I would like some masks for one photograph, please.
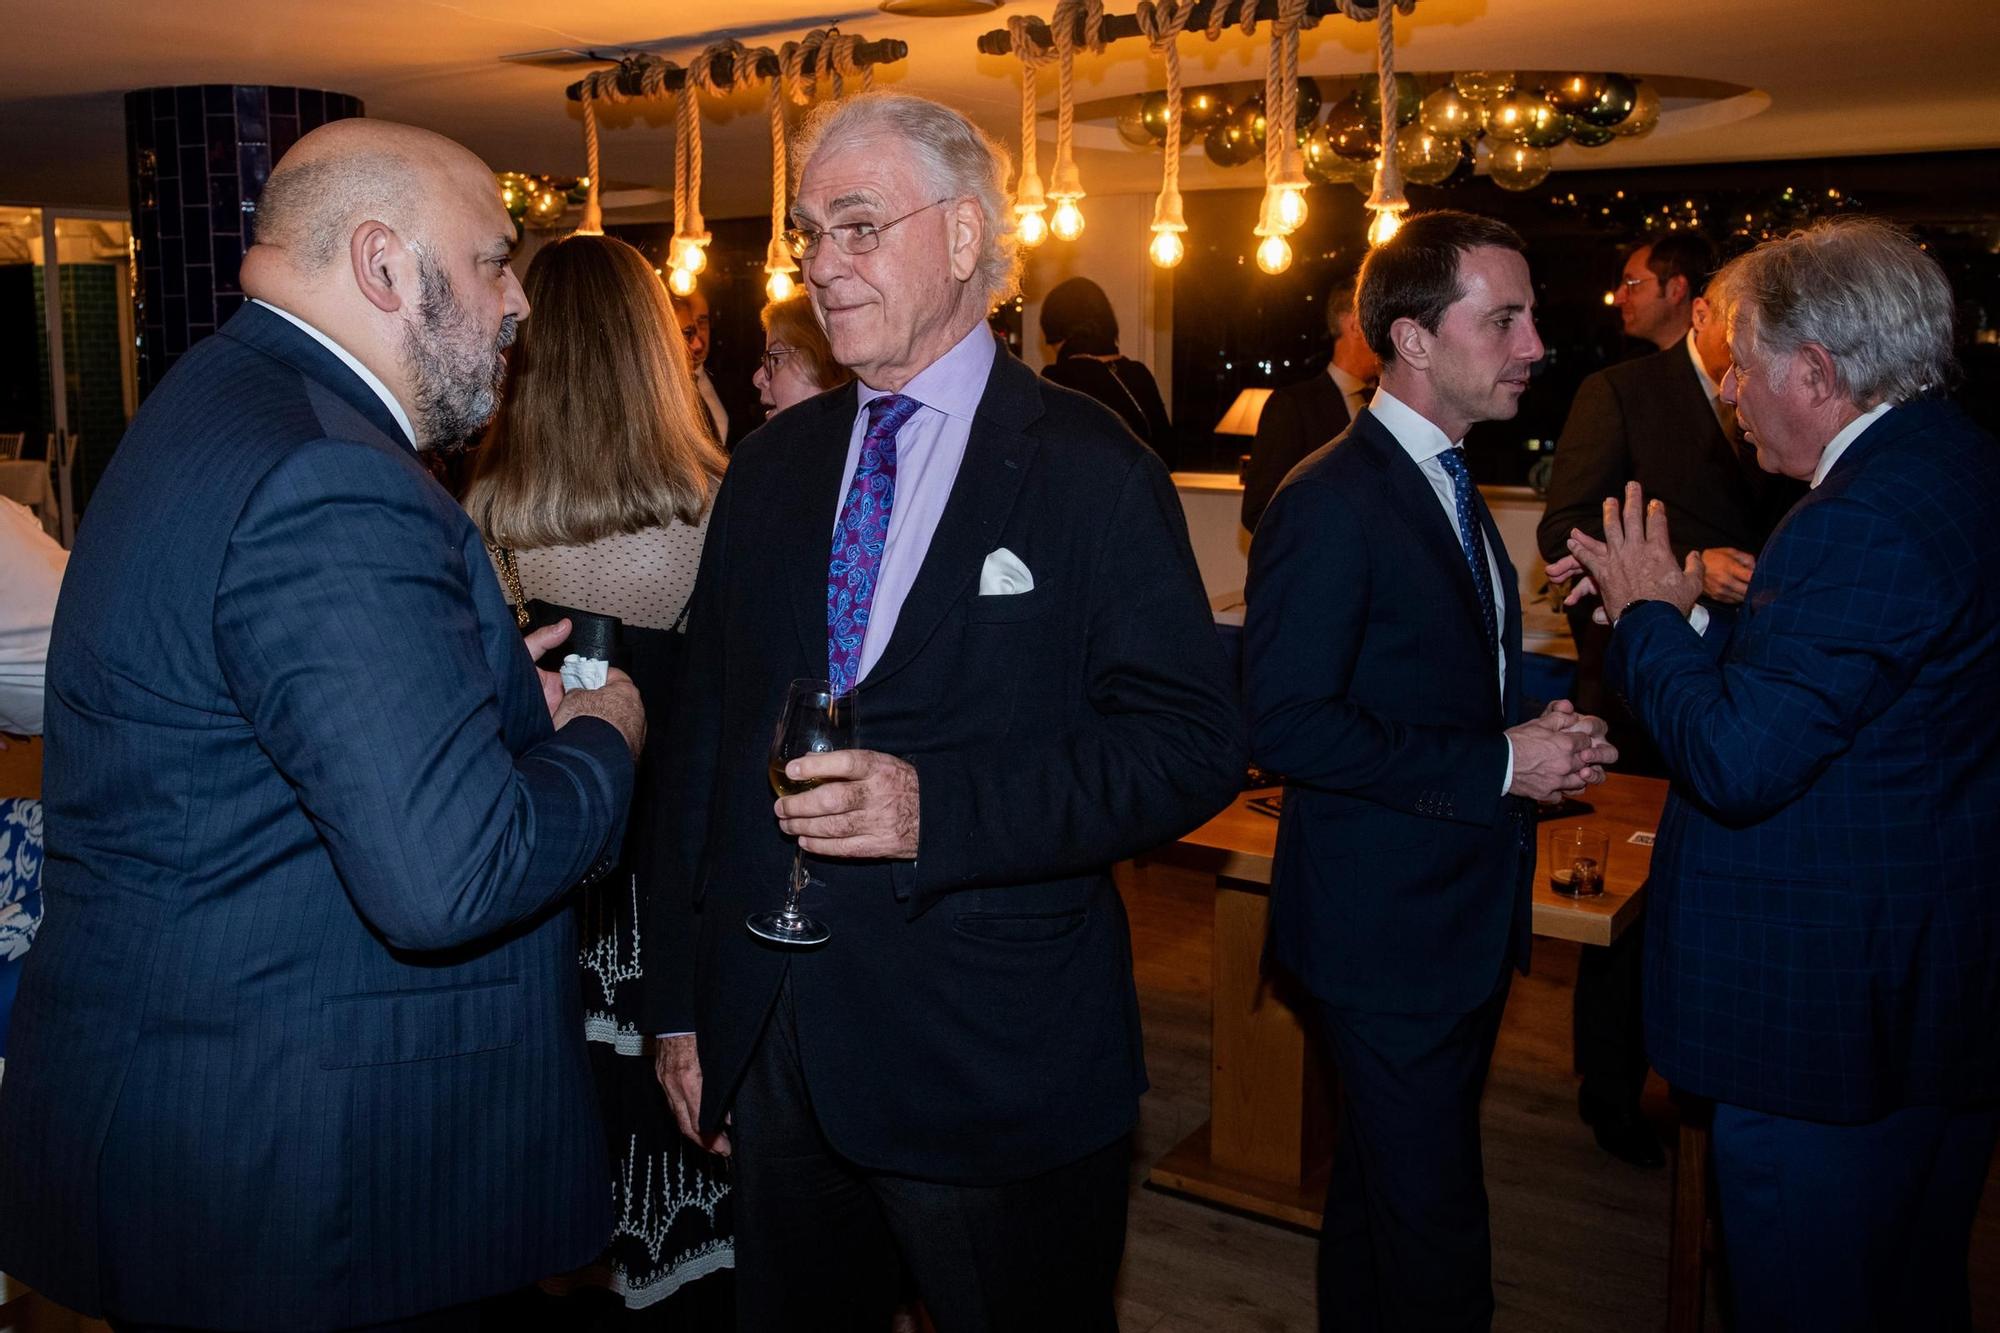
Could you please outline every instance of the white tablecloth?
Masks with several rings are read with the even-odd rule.
[[[45,528],[52,536],[59,534],[60,524],[56,492],[51,483],[49,465],[46,460],[0,460],[0,495],[25,505],[34,510]]]

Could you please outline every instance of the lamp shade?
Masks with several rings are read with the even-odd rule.
[[[1215,428],[1215,433],[1244,436],[1254,436],[1263,410],[1273,391],[1267,387],[1251,387],[1243,389]]]

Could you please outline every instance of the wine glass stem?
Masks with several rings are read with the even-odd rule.
[[[788,886],[783,916],[789,919],[797,918],[800,914],[799,909],[800,897],[807,878],[803,865],[802,851],[795,846],[794,861]]]

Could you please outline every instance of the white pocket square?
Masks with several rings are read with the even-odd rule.
[[[994,549],[984,560],[979,583],[979,596],[1015,595],[1031,591],[1035,587],[1032,575],[1024,563],[1006,547]]]

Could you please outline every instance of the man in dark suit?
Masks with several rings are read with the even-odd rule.
[[[1702,571],[1677,555],[1664,509],[1635,486],[1605,506],[1605,541],[1574,533],[1570,544],[1615,628],[1606,673],[1656,739],[1675,780],[1653,861],[1646,1008],[1649,1052],[1677,1087],[1714,1099],[1713,1157],[1740,1327],[1782,1331],[1968,1328],[1968,1240],[2000,1117],[2000,710],[2000,450],[1941,395],[1950,369],[1952,299],[1943,271],[1907,237],[1884,223],[1849,216],[1764,245],[1725,271],[1736,298],[1726,392],[1764,467],[1812,485],[1767,544],[1733,624],[1710,624],[1697,604]]]
[[[1664,352],[1684,340],[1693,322],[1693,305],[1714,268],[1716,256],[1712,245],[1697,231],[1679,230],[1652,234],[1628,251],[1622,273],[1611,295],[1626,335]]]
[[[0,1106],[0,1265],[59,1301],[128,1329],[473,1328],[472,1302],[589,1260],[610,1230],[602,1143],[582,1037],[567,889],[615,856],[645,721],[629,680],[571,694],[535,671],[472,523],[424,471],[416,450],[462,442],[494,411],[504,349],[528,306],[508,264],[514,234],[488,169],[458,145],[411,127],[348,119],[303,137],[268,180],[242,278],[254,301],[180,361],[143,406],[93,497],[58,608],[48,672],[47,919],[24,976]]]
[[[1726,284],[1713,281],[1693,305],[1693,323],[1685,338],[1664,350],[1599,371],[1583,381],[1558,444],[1538,541],[1545,561],[1561,561],[1572,529],[1602,537],[1602,501],[1635,480],[1666,507],[1679,557],[1699,550],[1704,574],[1703,600],[1713,609],[1740,603],[1764,540],[1804,487],[1764,471],[1737,427],[1735,409],[1721,400],[1719,383],[1728,369]],[[1658,1139],[1641,1114],[1639,1103],[1648,1068],[1644,1051],[1640,966],[1644,935],[1643,915],[1610,946],[1583,948],[1573,1000],[1580,1112],[1603,1149],[1639,1166],[1658,1167],[1665,1161]],[[1577,651],[1577,675],[1572,697],[1579,709],[1605,715],[1627,771],[1661,774],[1659,755],[1639,725],[1603,690],[1603,662],[1610,631],[1593,618],[1594,600],[1568,608]]]
[[[1366,404],[1381,365],[1363,335],[1355,305],[1355,284],[1344,280],[1327,293],[1325,308],[1328,326],[1335,339],[1331,358],[1323,372],[1273,392],[1260,415],[1244,484],[1242,524],[1253,533],[1278,486],[1302,459],[1341,433]]]
[[[1277,493],[1252,544],[1245,630],[1245,691],[1254,759],[1288,778],[1274,866],[1269,954],[1309,990],[1339,1078],[1340,1132],[1322,1236],[1318,1287],[1324,1329],[1484,1328],[1494,1308],[1477,1108],[1512,970],[1528,962],[1534,803],[1585,787],[1615,755],[1598,722],[1559,702],[1538,718],[1522,721],[1520,615],[1515,576],[1496,528],[1465,467],[1460,442],[1473,422],[1511,417],[1543,346],[1534,327],[1529,269],[1516,233],[1491,219],[1444,211],[1412,216],[1391,241],[1370,251],[1360,274],[1359,318],[1383,368],[1375,398],[1342,437],[1306,458]]]
[[[710,1141],[725,1128],[735,1158],[739,1326],[747,1330],[882,1328],[896,1297],[899,1250],[938,1329],[1110,1329],[1123,1241],[1131,1133],[1145,1076],[1126,921],[1108,867],[1190,829],[1230,800],[1242,775],[1241,719],[1167,471],[1101,404],[1046,383],[997,348],[984,316],[1015,282],[1000,150],[957,112],[907,94],[871,93],[829,105],[808,132],[791,233],[815,310],[859,383],[780,412],[738,449],[715,505],[688,629],[689,661],[671,742],[676,786],[661,814],[668,843],[685,848],[687,883],[653,902],[652,942],[687,954],[646,965],[657,1032],[661,1078],[686,1131]],[[802,676],[857,690],[858,748],[792,760],[789,780],[819,786],[773,803],[765,761],[788,682]],[[806,911],[832,929],[830,942],[809,951],[771,946],[746,931],[745,914],[778,906],[788,878],[794,837],[810,861]]]

